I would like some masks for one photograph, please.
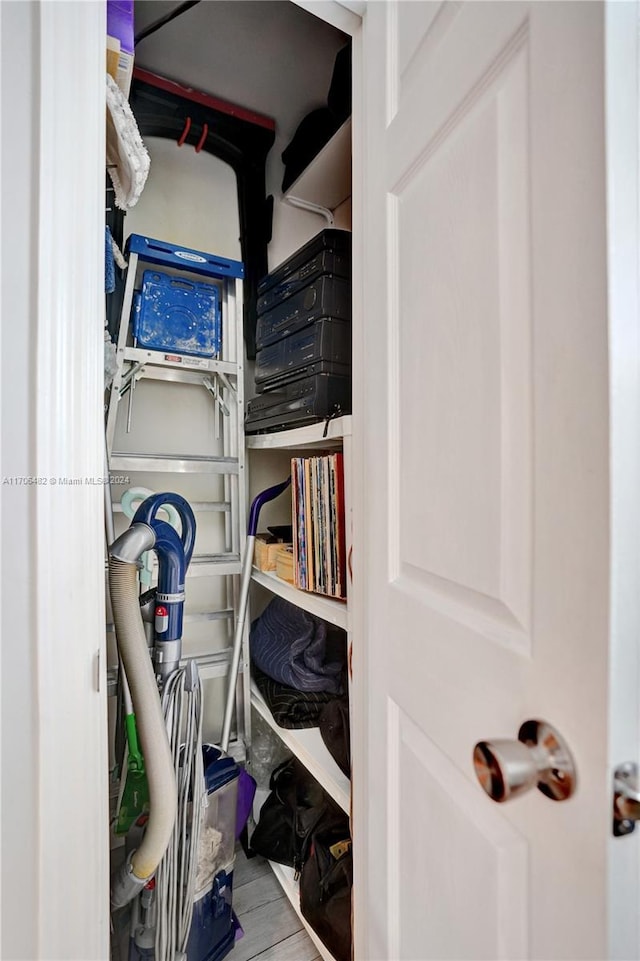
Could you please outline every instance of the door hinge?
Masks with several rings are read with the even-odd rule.
[[[638,765],[634,762],[625,762],[617,767],[614,772],[613,789],[613,833],[616,837],[629,835],[634,832],[636,823],[640,818],[640,786],[638,780]]]

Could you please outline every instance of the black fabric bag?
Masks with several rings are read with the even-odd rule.
[[[340,126],[351,115],[352,105],[352,95],[351,42],[337,52],[331,82],[327,98],[327,105]]]
[[[270,780],[270,793],[261,808],[258,822],[250,840],[250,849],[272,861],[291,866],[296,862],[296,847],[293,823],[294,817],[292,808],[288,801],[294,777],[293,759],[289,759],[274,770]]]
[[[278,725],[286,729],[301,729],[313,727],[317,727],[324,709],[328,705],[335,699],[334,695],[323,692],[302,692],[274,680],[262,672],[254,663],[252,669],[252,675],[260,692]]]
[[[353,867],[348,822],[343,814],[343,821],[328,828],[320,828],[313,831],[310,850],[302,869],[300,880],[300,902],[301,912],[337,961],[351,961],[351,898],[353,879]]]
[[[250,841],[250,849],[268,859],[293,867],[299,872],[309,852],[312,832],[322,826],[328,828],[345,819],[345,815],[298,760],[293,758],[284,762],[273,771],[270,781],[270,794],[261,809],[259,819]]]
[[[285,168],[281,191],[286,192],[291,185],[306,168],[351,114],[351,41],[346,46],[339,50],[336,56],[326,104],[318,107],[306,115],[300,122],[291,140],[281,155]]]
[[[331,138],[341,124],[326,105],[312,111],[301,120],[291,141],[282,153],[282,160],[285,166],[285,170],[281,190],[285,192]]]
[[[345,776],[350,777],[351,765],[350,740],[349,704],[348,696],[333,698],[322,710],[319,720],[319,727],[321,736],[327,748]]]

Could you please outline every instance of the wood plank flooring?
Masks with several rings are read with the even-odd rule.
[[[245,934],[236,944],[229,956],[229,961],[321,961],[316,949],[266,861],[258,856],[248,860],[239,846],[236,851],[233,892],[233,907]]]
[[[227,957],[229,961],[322,961],[317,951],[268,864],[266,860],[258,856],[248,860],[238,844],[234,869],[233,906],[244,932]],[[124,961],[128,956],[129,933],[128,920],[121,911],[119,925],[112,938],[112,961]]]

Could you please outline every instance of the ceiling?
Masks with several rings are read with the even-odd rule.
[[[344,34],[287,0],[203,0],[137,44],[136,65],[274,118],[277,124],[276,150],[281,151],[291,138],[300,120],[312,109],[325,104],[336,53],[348,40]],[[135,0],[135,28],[137,33],[180,5],[172,0]]]

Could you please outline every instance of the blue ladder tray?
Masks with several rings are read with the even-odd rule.
[[[142,279],[142,289],[134,296],[132,326],[136,344],[147,349],[211,358],[220,354],[222,343],[222,329],[220,295],[218,285],[155,270],[145,270]],[[132,233],[127,242],[128,252],[137,254],[140,261],[172,268],[213,279],[242,278],[244,273],[243,264],[214,255]]]

